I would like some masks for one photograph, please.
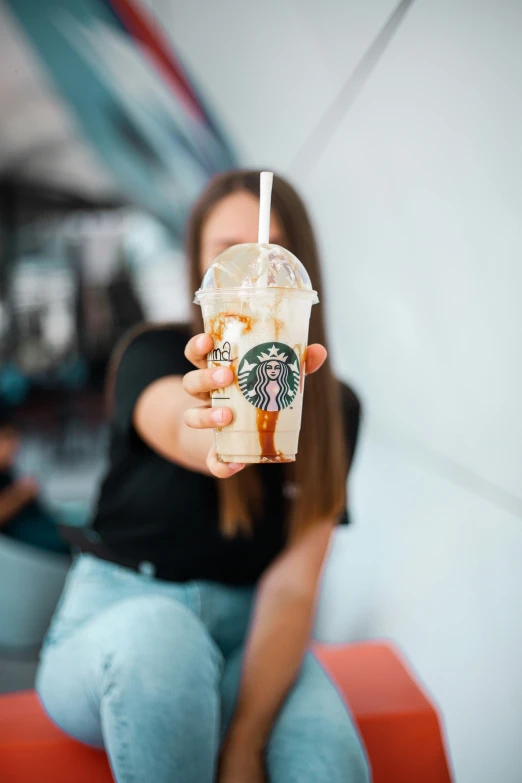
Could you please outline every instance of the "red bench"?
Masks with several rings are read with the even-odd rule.
[[[434,708],[412,675],[391,646],[382,642],[347,645],[318,645],[316,651],[320,660],[345,697],[360,730],[371,764],[374,783],[452,783],[445,753],[439,718]],[[70,783],[112,783],[113,779],[104,753],[90,749],[70,739],[52,724],[44,713],[34,692],[28,691],[0,696],[0,778],[3,783]]]

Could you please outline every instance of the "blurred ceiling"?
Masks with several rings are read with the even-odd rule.
[[[235,152],[215,115],[192,81],[156,14],[156,9],[136,0],[22,0],[0,0],[0,103],[3,119],[0,131],[0,177],[7,181],[38,183],[70,195],[106,202],[133,203],[166,223],[175,236],[183,236],[188,211],[210,177],[237,164]]]
[[[101,198],[106,199],[120,196],[116,183],[85,142],[65,106],[55,93],[44,69],[5,6],[0,3],[0,102],[2,117],[0,125],[0,177],[11,178],[62,190],[94,199]]]

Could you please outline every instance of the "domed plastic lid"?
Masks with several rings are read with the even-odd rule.
[[[314,302],[318,301],[306,269],[296,256],[284,248],[274,244],[249,243],[232,246],[220,254],[213,262],[204,276],[201,287],[196,293],[195,300],[198,304],[203,296],[220,292],[245,290],[252,294],[272,288],[283,288],[299,290],[314,295]]]

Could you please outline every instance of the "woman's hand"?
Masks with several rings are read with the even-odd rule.
[[[210,408],[210,392],[217,388],[225,388],[233,383],[235,374],[227,367],[207,368],[207,354],[213,349],[213,340],[209,335],[201,334],[191,339],[186,346],[185,355],[198,369],[186,374],[183,379],[183,389],[198,401],[206,404],[190,408],[185,411],[184,420],[186,425],[195,429],[206,429],[226,426],[232,422],[232,413],[228,407]],[[217,458],[215,447],[211,447],[207,459],[207,466],[210,472],[218,478],[228,478],[244,468],[244,464],[226,463],[220,462]]]
[[[207,368],[207,354],[213,349],[213,341],[210,335],[201,334],[192,338],[188,343],[185,350],[185,355],[197,369],[185,375],[183,381],[184,390],[200,402],[206,403],[185,410],[184,419],[187,426],[197,429],[206,429],[226,426],[232,422],[232,413],[229,408],[221,407],[214,408],[210,407],[210,392],[217,388],[226,388],[234,382],[234,375],[231,369],[223,366]],[[218,460],[213,446],[207,458],[207,465],[210,472],[218,478],[228,478],[244,468],[243,464],[223,463]],[[306,375],[317,371],[325,361],[327,354],[326,349],[318,344],[308,346],[306,358]]]
[[[250,748],[247,743],[242,743],[226,742],[221,754],[218,778],[218,783],[266,783],[266,777],[264,771],[263,754]]]

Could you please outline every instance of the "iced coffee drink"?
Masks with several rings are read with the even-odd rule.
[[[212,394],[212,406],[230,407],[233,417],[231,424],[215,431],[217,455],[222,461],[238,463],[280,462],[294,461],[297,453],[304,387],[305,361],[311,306],[318,301],[304,266],[293,254],[280,246],[261,242],[231,246],[216,258],[206,273],[195,300],[202,308],[205,332],[213,336],[213,349],[208,356],[208,367],[227,366],[234,372],[234,384],[224,389],[215,389]]]
[[[245,244],[229,248],[216,259],[208,271],[196,299],[203,309],[204,330],[213,337],[214,347],[208,358],[209,366],[228,366],[236,376],[232,386],[212,392],[212,405],[229,407],[234,419],[231,424],[216,431],[216,449],[221,460],[228,462],[270,462],[293,461],[297,452],[304,385],[304,367],[311,307],[317,298],[304,267],[290,252],[276,245]]]

